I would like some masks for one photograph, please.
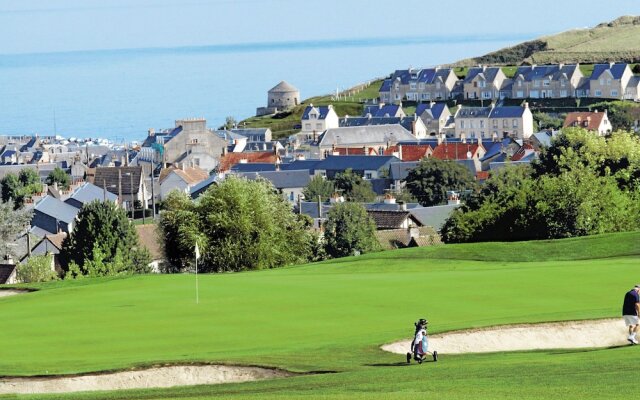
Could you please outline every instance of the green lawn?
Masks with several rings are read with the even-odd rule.
[[[640,233],[627,233],[557,241],[471,244],[385,252],[312,265],[257,272],[200,276],[200,304],[196,304],[194,275],[161,275],[42,284],[39,292],[0,299],[2,314],[0,375],[62,374],[116,369],[157,363],[194,361],[273,366],[299,372],[328,371],[336,372],[263,382],[101,394],[43,396],[49,398],[171,399],[176,398],[301,398],[412,398],[432,395],[438,398],[611,398],[629,396],[624,384],[634,378],[639,352],[637,348],[506,353],[443,357],[440,363],[406,367],[401,357],[379,351],[379,345],[410,336],[413,320],[426,315],[434,332],[511,323],[617,317],[623,292],[639,279]]]

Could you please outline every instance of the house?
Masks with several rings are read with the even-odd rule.
[[[51,196],[48,195],[36,203],[34,209],[34,213],[31,222],[31,226],[46,234],[56,234],[60,232],[70,233],[73,229],[75,220],[79,209]]]
[[[640,76],[633,76],[629,81],[624,95],[624,99],[636,101],[640,101]]]
[[[161,170],[159,179],[160,189],[160,199],[165,200],[169,193],[175,190],[181,191],[186,193],[190,193],[191,188],[198,183],[208,178],[209,174],[205,171],[197,167],[188,167],[183,164],[180,168],[171,167]]]
[[[84,205],[96,200],[101,201],[109,201],[117,203],[118,199],[118,196],[110,192],[91,183],[87,182],[83,183],[72,191],[70,196],[64,202],[79,209]]]
[[[427,134],[427,129],[424,123],[417,115],[401,117],[372,117],[369,113],[367,116],[361,117],[354,117],[346,116],[339,120],[339,127],[358,127],[367,126],[388,125],[392,125],[396,124],[400,125],[413,134],[417,138],[426,138]]]
[[[467,107],[463,108],[459,106],[455,116],[455,136],[459,138],[491,138],[496,139],[504,137],[513,137],[520,140],[527,139],[533,134],[533,116],[529,107],[528,103],[525,102],[522,107],[516,106],[506,106],[496,107],[492,105],[488,107]]]
[[[506,76],[500,67],[493,67],[482,66],[478,67],[469,68],[466,76],[463,81],[464,95],[465,99],[477,99],[492,100],[501,98],[500,92],[507,78]]]
[[[460,142],[448,143],[449,142],[437,145],[432,154],[432,157],[442,160],[450,160],[462,162],[468,162],[471,164],[467,166],[475,176],[475,172],[481,170],[481,166],[480,159],[484,157],[485,151],[484,147],[480,144],[476,143],[464,143]]]
[[[48,255],[52,256],[52,269],[58,273],[62,272],[61,261],[59,255],[62,249],[64,240],[68,235],[65,231],[57,234],[47,234],[38,242],[36,244],[31,251],[30,256],[41,256]],[[25,263],[29,256],[26,256],[20,261]]]
[[[217,185],[222,178],[218,174],[212,175],[208,177],[208,178],[193,186],[190,191],[190,195],[192,199],[196,199],[202,194],[210,187],[213,185]]]
[[[301,120],[301,134],[306,135],[306,138],[310,140],[315,139],[316,136],[328,129],[339,127],[339,118],[332,105],[324,106],[314,106],[311,104],[305,108]]]
[[[220,130],[215,132],[218,136],[227,141],[227,148],[229,152],[242,152],[245,148],[249,139],[245,136],[229,130]]]
[[[424,158],[428,158],[432,156],[433,152],[433,148],[428,144],[404,144],[400,143],[397,145],[391,146],[385,150],[384,155],[392,155],[405,162],[410,161],[419,161]]]
[[[139,246],[148,250],[151,256],[151,261],[149,265],[153,272],[157,273],[161,272],[161,267],[165,259],[162,249],[162,243],[160,238],[157,233],[157,226],[154,224],[148,224],[144,225],[136,225],[135,228],[138,236]]]
[[[406,116],[406,115],[401,105],[397,104],[390,104],[380,103],[376,105],[365,106],[364,111],[362,116],[365,117],[388,118],[401,118]]]
[[[268,91],[267,107],[258,107],[256,111],[256,116],[275,114],[292,108],[300,104],[300,91],[292,85],[285,81],[282,81]]]
[[[207,128],[205,119],[195,118],[193,119],[175,120],[175,127],[171,130],[157,133],[153,130],[149,130],[149,134],[142,145],[138,159],[138,163],[144,166],[146,171],[150,174],[151,164],[155,162],[170,164],[185,163],[189,165],[199,167],[207,171],[211,171],[217,166],[220,156],[227,148],[228,142],[214,131]]]
[[[596,132],[601,136],[611,132],[612,130],[612,126],[608,118],[606,110],[599,112],[597,110],[593,112],[572,112],[567,114],[563,126],[564,128],[571,127],[579,127]]]
[[[236,128],[231,130],[233,134],[242,136],[247,138],[247,143],[258,142],[272,142],[272,132],[270,128]]]
[[[226,153],[221,156],[219,164],[217,168],[217,172],[228,172],[234,165],[242,163],[268,163],[275,164],[279,163],[279,159],[278,155],[271,151],[259,151],[261,152],[233,153]]]
[[[372,147],[376,149],[378,154],[382,154],[386,148],[399,142],[406,141],[415,141],[416,137],[399,124],[389,125],[361,126],[329,129],[322,134],[317,145],[317,149],[314,149],[319,159],[328,154],[332,154],[332,150],[337,147],[342,147],[355,148]]]
[[[523,66],[519,66],[513,78],[512,92],[509,97],[516,98],[557,98],[576,97],[576,92],[583,81],[584,77],[580,69],[578,64],[569,65],[559,64],[560,65]]]
[[[599,98],[622,99],[625,97],[629,82],[633,77],[633,73],[627,63],[610,63],[608,64],[596,64],[589,80],[589,96]]]
[[[243,177],[250,180],[263,179],[267,180],[282,194],[283,198],[292,203],[298,201],[301,197],[304,189],[308,184],[311,178],[308,170],[279,170],[277,171],[269,171],[237,174],[237,176]]]
[[[119,203],[124,205],[128,209],[136,202],[140,202],[144,208],[148,208],[148,203],[151,199],[151,195],[146,188],[142,167],[138,166],[130,167],[116,167],[96,168],[92,183],[100,188],[119,196]]]
[[[417,105],[415,114],[422,120],[426,127],[427,135],[434,136],[445,133],[451,124],[452,120],[452,115],[446,103],[437,103],[432,102],[428,103],[421,103]]]
[[[450,204],[427,207],[419,207],[410,209],[409,211],[413,217],[420,223],[420,226],[428,226],[433,228],[437,232],[439,232],[446,221],[450,216],[452,212],[460,206],[460,202],[451,202]]]
[[[0,263],[0,284],[17,284],[17,276],[16,265],[11,257],[5,256],[3,260]]]
[[[329,156],[318,162],[315,166],[314,174],[333,179],[337,173],[341,173],[348,169],[361,176],[366,179],[375,179],[383,177],[388,174],[390,163],[401,161],[393,156],[355,156]]]
[[[407,229],[411,227],[416,227],[421,226],[421,223],[406,210],[374,210],[368,209],[367,211],[368,215],[372,218],[378,230],[397,229]]]
[[[381,102],[398,102],[405,99],[415,101],[447,100],[451,97],[452,91],[458,79],[451,68],[437,68],[397,70],[388,78],[384,80],[379,91],[379,97]]]

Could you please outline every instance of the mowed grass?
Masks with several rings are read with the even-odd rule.
[[[48,398],[170,399],[175,398],[318,398],[406,398],[430,394],[439,398],[571,398],[627,396],[623,384],[634,377],[639,351],[635,348],[576,351],[527,352],[443,357],[442,363],[405,367],[401,356],[381,352],[379,345],[411,336],[413,320],[426,316],[433,332],[512,323],[618,317],[623,293],[640,280],[640,233],[626,233],[556,241],[472,244],[387,252],[299,267],[236,274],[200,275],[200,304],[196,304],[194,275],[144,276],[46,284],[40,292],[0,299],[2,314],[0,375],[34,375],[78,373],[175,362],[212,362],[279,367],[298,372],[329,371],[333,373],[245,384],[58,396]]]

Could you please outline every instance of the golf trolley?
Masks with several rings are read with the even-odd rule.
[[[434,362],[438,362],[438,355],[437,351],[430,352],[428,349],[428,340],[427,329],[428,321],[425,319],[420,319],[418,322],[414,323],[415,329],[414,337],[411,343],[411,351],[406,354],[406,361],[410,364],[412,358],[420,364],[423,362],[428,354],[432,356]]]

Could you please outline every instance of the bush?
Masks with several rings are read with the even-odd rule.
[[[52,265],[52,256],[48,255],[43,256],[33,256],[28,259],[26,263],[18,265],[16,273],[17,275],[17,280],[22,283],[27,283],[44,282],[57,279],[57,275],[51,267]]]

